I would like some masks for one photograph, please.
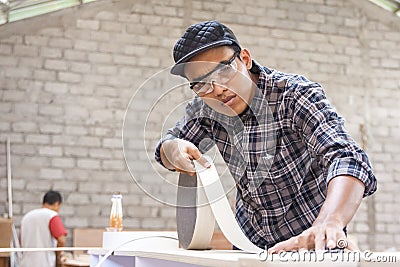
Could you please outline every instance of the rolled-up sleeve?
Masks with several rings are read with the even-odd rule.
[[[341,175],[346,175],[354,177],[360,180],[365,186],[364,197],[373,194],[377,188],[377,182],[370,162],[366,153],[353,139],[344,127],[344,120],[338,115],[336,111],[327,99],[321,86],[315,83],[304,85],[295,85],[292,104],[293,118],[296,128],[300,131],[308,150],[312,157],[318,158],[320,166],[322,167],[325,175],[327,184],[334,178]]]

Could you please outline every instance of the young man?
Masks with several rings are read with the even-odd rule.
[[[33,210],[29,212],[22,218],[20,234],[21,242],[21,247],[26,248],[51,248],[64,246],[65,240],[67,233],[61,220],[58,214],[62,201],[62,198],[60,193],[56,191],[49,191],[44,195],[42,208]],[[50,251],[48,252],[24,252],[22,255],[22,259],[20,265],[22,267],[38,266],[47,267],[56,267],[56,253]]]
[[[242,48],[231,29],[216,21],[207,21],[190,26],[174,46],[175,64],[170,73],[187,78],[196,95],[187,107],[185,116],[165,135],[156,148],[156,160],[166,168],[195,175],[191,160],[200,160],[205,166],[209,165],[201,155],[208,149],[201,141],[209,138],[215,142],[237,184],[236,218],[245,234],[253,243],[262,248],[268,247],[271,253],[286,250],[314,249],[319,250],[336,248],[339,241],[343,240],[339,247],[347,246],[345,229],[358,208],[362,198],[375,192],[377,182],[366,154],[354,141],[345,129],[343,120],[328,101],[321,86],[299,75],[287,74],[262,66],[253,60],[249,51]],[[348,243],[349,250],[355,248]]]

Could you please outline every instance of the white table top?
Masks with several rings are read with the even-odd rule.
[[[289,252],[279,255],[278,254],[270,255],[266,258],[266,254],[262,255],[245,253],[240,251],[228,250],[186,250],[178,248],[159,251],[154,250],[152,251],[115,251],[113,255],[120,256],[132,256],[149,258],[201,265],[205,266],[220,267],[239,267],[254,266],[273,267],[277,266],[282,267],[283,265],[304,267],[308,266],[315,267],[319,266],[328,267],[332,266],[361,267],[396,266],[400,266],[400,252],[389,253],[377,252],[359,252],[358,254],[353,252],[342,252],[318,254],[312,253],[304,254],[296,252]],[[95,255],[103,255],[109,251],[105,250],[92,250],[88,253]]]

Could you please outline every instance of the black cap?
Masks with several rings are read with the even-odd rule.
[[[232,31],[228,27],[217,21],[207,21],[191,25],[177,42],[174,47],[173,54],[175,64],[171,70],[172,74],[184,76],[183,71],[184,63],[189,61],[194,56],[204,51],[218,46],[229,45],[234,45],[241,49],[238,40]]]

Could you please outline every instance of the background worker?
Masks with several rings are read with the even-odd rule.
[[[49,191],[44,195],[42,208],[36,209],[29,212],[22,218],[20,234],[21,242],[21,247],[26,248],[46,248],[63,247],[65,243],[65,238],[67,232],[58,214],[62,201],[62,195],[57,191]],[[56,267],[56,254],[59,259],[62,253],[56,253],[52,251],[46,252],[23,252],[20,267],[30,267],[34,266],[47,267]]]

